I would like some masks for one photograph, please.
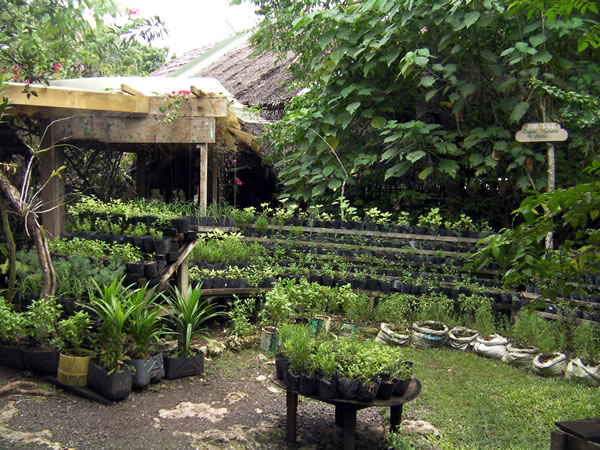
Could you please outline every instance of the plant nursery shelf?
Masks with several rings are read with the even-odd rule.
[[[563,317],[557,314],[548,313],[543,311],[535,311],[536,314],[540,316],[545,318],[557,320]],[[596,327],[600,327],[600,323],[593,321],[585,320],[583,319],[573,318],[570,320],[572,320],[577,324],[581,324],[588,323]]]
[[[543,298],[540,294],[521,292],[521,297],[532,300],[543,300],[546,302],[559,303],[557,302],[565,301],[572,305],[584,307],[589,307],[590,305],[594,309],[600,309],[600,303],[596,303],[570,299],[557,297],[558,299],[554,300],[547,298]]]

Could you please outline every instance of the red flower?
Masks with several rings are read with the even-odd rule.
[[[129,15],[135,15],[139,13],[139,9],[135,8],[137,9],[129,9]]]
[[[237,176],[235,179],[235,181],[237,185],[238,186],[242,186],[243,183],[242,182]]]

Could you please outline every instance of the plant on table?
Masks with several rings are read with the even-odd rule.
[[[304,373],[309,373],[312,369],[311,364],[312,360],[313,340],[311,337],[311,330],[309,325],[302,324],[290,325],[289,334],[286,340],[282,342],[282,351],[288,358],[290,370],[297,375]]]
[[[270,325],[276,328],[281,324],[287,322],[295,307],[291,303],[288,291],[286,289],[284,284],[280,281],[274,285],[272,289],[265,296],[265,300],[263,308],[260,313],[262,322]]]
[[[6,345],[14,345],[24,338],[23,327],[25,318],[23,313],[15,311],[11,304],[6,301],[4,297],[0,296],[0,343]]]
[[[26,335],[33,340],[32,346],[46,349],[52,347],[50,340],[56,337],[56,332],[58,321],[62,312],[62,306],[57,303],[56,298],[52,297],[45,299],[34,300],[27,309],[24,316],[24,327]]]

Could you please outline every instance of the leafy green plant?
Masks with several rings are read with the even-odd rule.
[[[3,344],[12,345],[16,344],[19,339],[23,337],[23,327],[25,320],[24,314],[13,309],[12,305],[5,300],[5,298],[0,296],[0,340]]]
[[[310,372],[312,369],[311,364],[312,362],[311,357],[313,346],[313,341],[311,337],[311,331],[310,326],[306,324],[304,325],[290,325],[288,337],[285,342],[282,343],[283,349],[282,349],[288,358],[291,370],[297,374]]]
[[[453,300],[442,294],[434,293],[428,293],[420,297],[417,310],[417,318],[420,320],[431,320],[443,322],[448,325],[452,324],[453,318],[454,303]]]
[[[258,233],[265,234],[267,233],[269,224],[268,223],[267,219],[265,216],[261,215],[256,220],[255,224],[255,228]]]
[[[344,315],[349,319],[353,321],[367,321],[373,319],[373,300],[368,296],[364,294],[359,295],[349,296],[344,300],[343,309]]]
[[[265,300],[263,308],[260,313],[262,322],[271,324],[276,327],[283,323],[287,322],[294,309],[294,305],[291,304],[289,295],[284,284],[278,282],[273,287],[265,296]]]
[[[234,300],[230,302],[230,309],[226,313],[232,324],[232,335],[241,337],[251,335],[257,328],[250,322],[249,318],[254,310],[256,302],[256,299],[252,297],[248,297],[243,299],[234,294]]]
[[[441,228],[443,221],[443,219],[440,213],[440,208],[431,208],[429,212],[425,215],[419,216],[417,220],[417,225],[420,227]]]
[[[218,310],[219,306],[215,303],[210,303],[210,298],[203,299],[200,289],[194,289],[190,286],[187,293],[180,292],[178,288],[174,287],[170,295],[166,297],[166,303],[169,309],[164,309],[169,315],[175,326],[175,333],[177,340],[177,344],[176,357],[188,357],[193,355],[193,350],[191,346],[192,339],[196,337],[204,337],[202,333],[205,331],[205,324],[210,320],[223,314]]]
[[[125,307],[131,311],[125,323],[125,330],[132,338],[134,342],[134,357],[140,359],[148,359],[155,351],[158,343],[166,331],[165,325],[160,315],[161,310],[157,303],[163,297],[162,293],[156,293],[154,288],[149,288],[148,282],[145,285],[130,292],[125,301]]]
[[[68,352],[74,356],[84,356],[85,352],[81,348],[84,341],[86,332],[91,328],[91,322],[89,314],[85,311],[79,311],[71,316],[58,322],[58,336],[52,340],[52,344],[56,346],[58,350],[62,353]]]
[[[525,309],[521,309],[517,314],[514,324],[512,327],[512,334],[515,339],[520,345],[532,347],[532,346],[536,346],[539,339],[544,333],[548,332],[545,319],[538,316],[532,311]]]
[[[576,355],[586,364],[594,364],[600,362],[600,337],[597,330],[589,323],[583,323],[575,327],[573,334],[572,345]]]
[[[134,307],[127,307],[128,288],[123,285],[124,278],[116,278],[108,285],[100,286],[94,281],[96,292],[90,292],[90,304],[86,306],[97,315],[101,322],[97,336],[98,351],[100,362],[109,373],[119,371],[123,369],[126,356],[126,324],[129,317],[134,311]]]
[[[418,299],[414,296],[407,294],[394,293],[380,297],[375,312],[375,319],[382,322],[391,323],[397,325],[413,323],[417,318],[416,312],[418,303]]]
[[[492,304],[491,298],[490,301],[481,303],[475,310],[474,319],[474,326],[477,331],[483,336],[487,336],[492,334],[496,332],[496,326]]]
[[[332,341],[325,341],[319,344],[312,356],[312,366],[315,372],[318,372],[323,378],[328,379],[332,378],[337,369],[336,355],[333,348]]]
[[[39,346],[46,346],[50,345],[50,340],[56,336],[56,332],[58,320],[62,312],[62,306],[57,303],[56,298],[52,297],[51,298],[35,300],[29,306],[24,314],[26,334],[34,340]]]

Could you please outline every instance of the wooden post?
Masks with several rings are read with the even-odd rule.
[[[146,160],[146,154],[144,150],[138,150],[136,154],[136,187],[138,195],[142,197],[147,197],[147,183]]]
[[[46,131],[41,147],[49,149],[41,153],[40,159],[41,185],[50,180],[43,190],[41,195],[43,204],[43,210],[50,210],[42,214],[42,222],[44,230],[52,237],[58,237],[64,230],[64,205],[63,201],[64,193],[64,178],[57,176],[52,176],[53,172],[64,165],[64,153],[63,149],[54,147],[54,137],[53,126]]]
[[[207,209],[207,198],[208,176],[208,144],[205,143],[201,144],[197,144],[197,147],[200,151],[200,168],[199,191],[199,196],[198,198],[200,210],[205,212]]]
[[[219,167],[218,160],[218,156],[213,146],[211,153],[212,175],[212,202],[217,203],[218,201],[218,171]]]
[[[188,276],[189,266],[188,257],[186,257],[181,264],[178,269],[177,276],[177,286],[180,292],[184,298],[187,298],[188,288]]]
[[[556,185],[555,176],[555,150],[553,142],[548,142],[547,145],[548,154],[547,152],[548,165],[548,169],[547,176],[548,180],[547,185],[547,191],[550,192],[555,190],[555,183]],[[546,237],[546,249],[553,249],[553,233],[549,232]]]

